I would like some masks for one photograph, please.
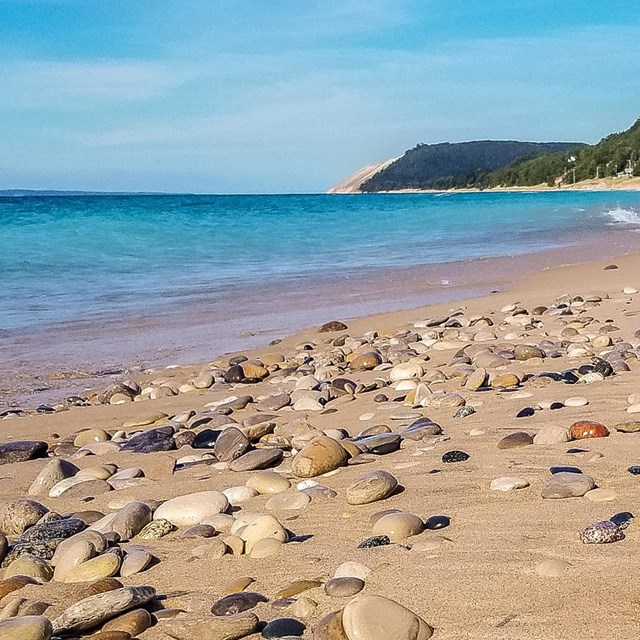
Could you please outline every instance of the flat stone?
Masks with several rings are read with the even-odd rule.
[[[189,526],[201,523],[209,517],[225,512],[228,508],[229,504],[225,495],[218,491],[206,491],[180,496],[169,500],[156,509],[153,517],[154,521],[161,520],[166,520],[176,527]]]
[[[547,484],[542,490],[542,497],[548,499],[558,499],[574,497],[582,497],[589,491],[595,488],[595,483],[591,477],[581,473],[560,472],[553,475]]]
[[[348,577],[357,578],[363,581],[370,575],[371,569],[364,564],[353,561],[346,561],[339,565],[334,573],[334,578],[339,578]]]
[[[151,616],[146,609],[138,608],[120,615],[108,621],[103,627],[103,631],[107,632],[114,631],[119,631],[127,633],[133,638],[147,630],[153,623]]]
[[[376,455],[385,455],[398,450],[401,446],[402,438],[399,434],[389,433],[385,433],[381,434],[373,435],[357,439],[356,442],[358,447],[364,450],[364,452]]]
[[[141,549],[137,549],[127,553],[120,568],[120,575],[123,577],[129,577],[145,570],[150,565],[153,560],[153,556],[147,551]]]
[[[484,386],[487,379],[487,370],[481,367],[471,373],[467,379],[465,384],[465,388],[470,391],[476,391]]]
[[[19,590],[30,584],[39,584],[38,580],[30,576],[22,575],[17,575],[0,580],[0,600],[9,594]]]
[[[584,496],[591,501],[597,502],[601,502],[612,501],[616,500],[618,496],[616,492],[612,490],[603,488],[597,488],[591,490],[584,494]]]
[[[52,637],[53,630],[52,623],[44,616],[38,615],[36,616],[26,616],[14,617],[0,622],[0,637],[4,640],[48,640]]]
[[[277,472],[269,471],[260,471],[254,474],[246,481],[246,486],[254,489],[261,494],[276,494],[284,492],[291,488],[291,484],[289,480]]]
[[[235,506],[239,505],[257,496],[258,492],[254,489],[243,485],[229,488],[224,490],[222,492],[227,498],[230,505]]]
[[[259,621],[258,617],[250,611],[235,616],[223,617],[178,617],[172,620],[163,621],[162,632],[175,640],[238,640],[251,634],[257,630]]]
[[[377,595],[361,595],[350,601],[345,607],[342,613],[342,624],[347,640],[428,640],[433,634],[433,629],[422,619],[411,611],[394,601]]]
[[[29,499],[19,499],[8,503],[0,509],[0,532],[8,536],[20,536],[25,530],[34,525],[48,512],[47,508],[39,502]]]
[[[516,477],[501,477],[491,480],[490,489],[496,491],[508,492],[519,489],[528,487],[529,483],[527,480]]]
[[[388,472],[381,470],[376,470],[364,474],[357,478],[346,490],[346,495],[348,504],[355,505],[361,505],[385,499],[391,495],[396,489],[398,485],[397,479]]]
[[[324,588],[326,594],[332,597],[341,598],[354,596],[364,589],[365,583],[362,579],[353,577],[344,577],[340,578],[333,578],[326,582]]]
[[[236,593],[227,595],[216,601],[211,608],[211,612],[216,616],[230,616],[250,610],[254,608],[260,603],[268,602],[268,600],[262,593],[241,591]]]
[[[240,457],[251,448],[251,444],[249,440],[241,430],[235,427],[229,427],[224,429],[216,440],[214,447],[214,452],[218,460],[225,462],[230,462]]]
[[[297,510],[305,508],[311,502],[311,498],[307,493],[296,491],[298,492],[288,492],[276,494],[269,499],[266,504],[266,508],[273,511],[282,510]]]
[[[93,582],[105,578],[111,577],[116,575],[120,569],[121,561],[120,557],[113,553],[106,553],[102,555],[88,560],[70,569],[64,576],[63,582],[67,583],[88,582]]]
[[[47,463],[31,485],[28,491],[29,495],[40,496],[48,495],[49,490],[57,483],[78,473],[79,469],[76,465],[66,460],[58,458],[54,458]]]
[[[615,427],[616,431],[627,433],[634,433],[640,431],[640,420],[638,421],[631,421],[617,424]]]
[[[130,439],[127,443],[122,446],[122,451],[138,453],[148,453],[160,451],[167,451],[176,449],[173,436],[174,432],[174,428],[170,426],[163,426],[140,433]]]
[[[111,486],[108,482],[96,478],[92,476],[85,476],[82,477],[76,476],[69,478],[58,483],[50,490],[49,497],[59,497],[64,496],[65,499],[79,499],[99,496],[112,490]]]
[[[519,448],[530,445],[534,443],[532,436],[525,432],[514,432],[502,438],[498,443],[498,449],[510,449]]]
[[[262,629],[261,637],[266,639],[273,640],[277,639],[290,640],[293,638],[300,638],[306,629],[306,625],[300,621],[294,618],[280,618],[271,621]]]
[[[16,441],[5,443],[0,445],[0,465],[24,461],[46,457],[48,450],[48,443],[41,441]]]
[[[610,521],[601,521],[588,526],[580,532],[580,540],[585,544],[607,544],[616,542],[625,538],[625,535],[621,527]]]
[[[576,396],[572,397],[566,399],[564,403],[566,407],[580,407],[585,406],[589,404],[587,399],[583,397]]]
[[[283,450],[276,448],[263,448],[250,451],[232,461],[229,465],[229,469],[236,472],[241,472],[266,469],[279,463],[283,456]]]

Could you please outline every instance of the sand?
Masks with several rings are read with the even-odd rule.
[[[163,605],[205,614],[233,577],[252,576],[257,581],[249,588],[270,597],[296,579],[329,578],[342,561],[357,560],[373,569],[364,592],[392,598],[420,615],[436,629],[435,639],[568,640],[584,637],[636,638],[640,614],[635,585],[640,569],[640,521],[630,525],[623,541],[609,545],[583,545],[577,535],[584,526],[622,511],[637,512],[638,478],[626,472],[627,466],[640,463],[640,435],[614,432],[606,438],[549,446],[535,445],[513,450],[497,450],[496,443],[506,434],[523,429],[532,434],[548,423],[569,427],[577,419],[594,419],[610,426],[634,417],[626,413],[628,395],[638,390],[639,363],[629,361],[631,369],[595,384],[570,386],[556,383],[544,388],[523,385],[533,396],[523,400],[493,391],[464,394],[478,412],[454,421],[452,408],[430,408],[420,410],[442,426],[449,440],[435,444],[406,442],[400,451],[377,458],[374,463],[344,468],[319,481],[339,493],[336,499],[313,502],[303,511],[276,514],[295,534],[312,536],[301,544],[286,544],[276,556],[258,560],[244,556],[194,560],[189,552],[203,541],[179,539],[179,533],[148,544],[160,562],[143,573],[123,580],[127,584],[151,584],[164,596]],[[520,277],[509,289],[492,295],[350,320],[348,334],[356,337],[373,330],[390,335],[422,319],[464,308],[465,313],[502,318],[501,307],[514,302],[526,308],[550,304],[559,296],[607,292],[610,298],[584,312],[602,321],[611,320],[619,330],[609,335],[637,344],[634,332],[640,328],[640,295],[623,295],[623,287],[640,287],[640,254],[610,260],[555,268]],[[142,487],[104,494],[85,504],[62,498],[41,500],[50,508],[65,514],[86,508],[110,512],[106,505],[114,499],[165,499],[187,493],[243,485],[250,475],[198,466],[169,475],[164,460],[184,452],[90,456],[73,461],[82,467],[113,462],[121,468],[140,466],[150,480]],[[161,410],[171,415],[189,409],[201,410],[206,403],[229,396],[229,391],[198,391],[178,396],[120,405],[74,408],[51,415],[34,415],[0,421],[0,439],[56,439],[90,426],[116,431],[123,422]],[[398,546],[356,550],[357,543],[370,535],[369,517],[376,511],[395,507],[427,517],[444,513],[452,519],[449,528],[419,536],[442,535],[451,540],[435,550],[422,552]],[[575,465],[618,496],[612,502],[592,502],[584,498],[544,501],[539,494],[553,465]],[[390,407],[374,403],[370,392],[328,414],[309,412],[306,419],[318,429],[344,427],[352,436],[370,424],[389,424]],[[356,507],[346,504],[345,489],[361,472],[382,468],[396,476],[405,490],[381,502]],[[45,461],[38,460],[0,467],[2,502],[23,497]],[[51,583],[23,588],[19,595],[52,603],[46,615],[56,616],[73,597],[75,586]],[[287,354],[305,340],[321,344],[334,336],[309,329],[272,346],[244,353],[253,356],[276,352]],[[514,419],[518,409],[544,401],[562,401],[576,394],[588,398],[589,406],[538,412],[531,418]],[[345,604],[315,589],[304,593],[319,604],[313,617],[306,620],[308,635],[320,616]],[[506,494],[488,490],[492,478],[515,475],[529,480],[530,487]],[[179,384],[200,368],[194,365],[135,376],[140,382],[160,377]],[[520,363],[512,368],[533,373],[591,361],[561,359],[535,364]],[[535,569],[542,561],[558,558],[572,565],[558,578],[541,577]],[[440,462],[443,451],[461,449],[472,456],[464,463],[447,465]],[[453,351],[432,351],[428,369],[449,363]],[[276,391],[267,381],[240,389],[256,397]],[[573,445],[604,456],[592,462],[566,452]],[[264,621],[287,614],[262,604],[256,611]],[[139,636],[144,640],[165,638],[161,622]],[[267,497],[259,496],[243,506],[249,511],[264,511]],[[377,372],[349,373],[357,381],[372,381]],[[443,383],[446,390],[459,390],[459,378]],[[244,417],[256,411],[250,406],[233,417]],[[359,417],[372,411],[376,417],[364,423]],[[603,270],[610,261],[620,266],[615,270]],[[302,415],[285,411],[287,421]],[[468,435],[473,428],[485,431],[482,435]]]

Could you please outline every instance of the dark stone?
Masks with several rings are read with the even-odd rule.
[[[567,371],[562,374],[562,378],[565,384],[575,384],[579,381],[579,377],[572,371]]]
[[[167,451],[175,449],[175,442],[173,436],[174,432],[174,428],[170,426],[163,426],[140,433],[132,438],[122,447],[122,451],[141,453],[148,453],[160,451]]]
[[[385,535],[380,535],[378,536],[373,536],[366,539],[359,544],[357,548],[372,548],[382,546],[390,545],[391,543],[390,538]]]
[[[355,440],[360,447],[364,449],[366,453],[381,455],[390,453],[399,450],[402,438],[397,434],[376,434],[378,435],[367,436],[362,438],[358,438]]]
[[[334,320],[326,323],[321,326],[318,331],[320,333],[335,332],[347,330],[348,326],[343,322]]]
[[[585,453],[589,451],[584,449],[578,448],[571,448],[566,451],[567,454],[576,454]]]
[[[522,448],[520,447],[528,446],[533,444],[533,437],[528,433],[519,431],[510,434],[504,437],[498,442],[497,447],[502,450],[507,449]]]
[[[214,603],[211,608],[211,612],[217,616],[229,616],[244,612],[254,608],[260,603],[268,602],[268,599],[260,593],[252,592],[240,592],[225,596]]]
[[[218,460],[222,462],[230,462],[240,457],[251,448],[251,444],[249,440],[240,429],[233,427],[228,427],[221,432],[217,437],[214,447],[214,452]]]
[[[250,451],[232,461],[229,466],[230,470],[237,472],[249,471],[253,470],[266,469],[279,463],[283,456],[283,449],[275,448],[263,448]]]
[[[27,555],[44,560],[50,560],[53,556],[56,549],[63,539],[51,539],[45,541],[37,542],[15,543],[12,547],[0,566],[4,568],[8,566],[19,557]]]
[[[230,367],[241,364],[242,363],[248,361],[248,357],[243,355],[239,355],[233,357],[228,360],[228,364]]]
[[[42,404],[42,405],[37,406],[36,413],[41,414],[48,414],[55,413],[55,409],[51,406],[50,405]]]
[[[583,472],[579,468],[571,466],[552,466],[549,470],[552,475],[560,473],[567,473],[582,474]]]
[[[240,365],[237,364],[232,366],[225,372],[224,377],[225,382],[230,383],[237,383],[241,382],[244,378],[244,371]]]
[[[427,436],[434,436],[442,434],[442,428],[428,418],[419,418],[407,427],[401,434],[402,438],[418,441]]]
[[[611,517],[609,520],[615,524],[621,529],[624,529],[628,527],[634,519],[635,517],[632,513],[628,512],[620,512]]]
[[[453,418],[463,418],[473,414],[477,411],[472,405],[463,405],[457,409],[457,410],[454,414]]]
[[[450,525],[450,520],[449,516],[439,515],[428,517],[425,523],[425,528],[431,530],[436,530],[441,529],[446,527]]]
[[[48,449],[48,443],[41,441],[17,441],[10,442],[0,445],[0,465],[25,461],[38,458],[46,457]]]
[[[192,447],[198,449],[210,449],[214,448],[216,442],[222,431],[207,428],[196,434],[191,444]]]
[[[633,475],[640,475],[640,466],[638,465],[633,465],[628,468],[628,472]]]
[[[198,434],[190,430],[186,429],[175,434],[174,439],[176,448],[179,449],[184,446],[192,446],[193,442]]]
[[[374,402],[379,403],[383,403],[388,401],[388,396],[383,393],[379,393],[373,398]]]
[[[562,374],[555,372],[543,372],[534,377],[541,378],[548,378],[556,382],[563,381],[564,379]]]
[[[556,410],[564,408],[566,406],[561,402],[555,402],[550,405],[550,410]]]
[[[306,628],[306,626],[299,620],[292,618],[280,618],[272,621],[267,624],[262,631],[261,636],[266,639],[293,638],[302,637]]]
[[[594,371],[594,366],[592,365],[581,365],[577,370],[580,375],[585,375]]]
[[[603,359],[598,359],[594,366],[594,372],[599,373],[605,377],[607,377],[613,374],[613,368],[609,362]]]
[[[616,270],[620,267],[614,264],[610,264],[606,266],[605,265],[604,270]]]
[[[533,416],[535,414],[535,410],[531,407],[526,407],[522,409],[516,414],[516,418],[521,418]]]
[[[457,450],[453,450],[447,452],[442,455],[442,463],[449,463],[462,462],[468,460],[470,456],[465,452]]]
[[[111,399],[114,395],[119,394],[125,395],[132,399],[136,396],[136,392],[131,388],[121,383],[116,383],[111,385],[100,394],[98,396],[98,401],[102,404],[109,404]]]
[[[37,542],[41,542],[54,539],[66,539],[84,530],[87,526],[82,520],[74,518],[66,518],[34,525],[25,531],[18,540],[18,543]]]
[[[341,391],[344,391],[352,395],[357,385],[355,382],[347,378],[337,378],[331,381],[331,386]]]

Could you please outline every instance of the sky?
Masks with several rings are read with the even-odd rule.
[[[635,0],[167,0],[0,0],[0,188],[66,189],[216,193],[322,192],[362,166],[394,157],[418,143],[488,139],[595,142],[606,134],[628,128],[640,114],[640,15]]]

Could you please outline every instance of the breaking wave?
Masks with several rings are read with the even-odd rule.
[[[612,219],[616,223],[620,223],[632,225],[640,225],[640,212],[631,209],[627,209],[620,207],[603,212]]]

